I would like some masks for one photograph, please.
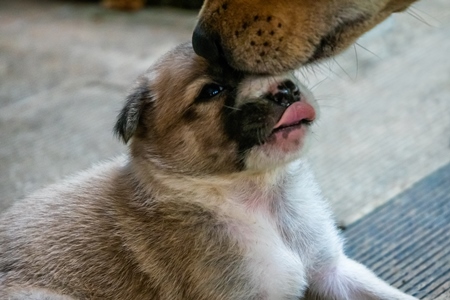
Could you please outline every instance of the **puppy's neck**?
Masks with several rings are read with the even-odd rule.
[[[262,199],[271,199],[283,193],[286,187],[301,170],[303,164],[300,160],[289,164],[265,170],[253,171],[246,171],[224,174],[189,175],[172,172],[171,170],[163,169],[148,162],[144,162],[137,159],[133,159],[130,166],[141,189],[145,189],[146,193],[159,197],[191,199],[209,199],[213,198],[222,199],[234,199],[237,201],[248,201],[248,205],[253,206]]]

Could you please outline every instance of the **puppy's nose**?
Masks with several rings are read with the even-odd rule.
[[[216,62],[220,60],[221,56],[223,56],[223,52],[220,43],[219,36],[216,34],[207,31],[202,24],[197,24],[194,30],[192,38],[192,45],[194,50],[196,54],[203,57],[211,62]]]
[[[287,80],[278,85],[278,90],[273,96],[268,98],[273,101],[282,106],[287,107],[291,105],[293,103],[299,101],[301,96],[300,91],[297,85],[290,80]]]

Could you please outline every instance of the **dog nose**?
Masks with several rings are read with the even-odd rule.
[[[192,45],[194,50],[196,54],[203,57],[209,61],[216,62],[220,60],[221,56],[223,56],[223,52],[220,44],[219,35],[207,32],[201,24],[197,24],[194,30],[192,38]]]
[[[299,101],[301,96],[300,91],[298,87],[295,83],[290,80],[287,80],[278,85],[278,91],[271,97],[268,98],[273,101],[282,106],[287,107],[291,105],[293,103]]]

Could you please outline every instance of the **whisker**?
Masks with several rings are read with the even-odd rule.
[[[328,75],[330,72],[333,73],[331,70],[327,70],[323,64],[315,63],[314,63],[309,67],[311,67],[311,71],[316,78],[318,77],[317,72],[328,77]]]
[[[325,72],[332,72],[330,73],[336,76],[340,79],[343,79],[342,76],[335,71],[333,70],[332,65],[332,61],[330,60],[328,60],[325,62],[328,66],[328,70],[323,70],[322,68],[322,73],[323,71],[325,75]],[[319,67],[322,65],[318,65]],[[348,77],[348,74],[347,75]]]
[[[236,107],[232,107],[227,105],[224,105],[225,108],[228,108],[233,110],[240,111],[241,109]]]
[[[355,55],[356,68],[356,72],[355,79],[359,78],[358,77],[359,71],[359,63],[357,50],[355,45],[353,45],[353,47]]]
[[[370,50],[367,48],[356,42],[355,45],[356,45],[365,50],[376,57],[381,60],[382,58],[375,53]]]
[[[264,142],[263,134],[262,130],[263,132],[262,128],[259,128],[259,135],[258,133],[259,137],[259,144],[263,144]]]
[[[321,103],[320,106],[321,109],[338,109],[338,106],[330,105],[325,104],[325,105]]]
[[[258,144],[262,144],[262,135],[261,128],[256,128],[255,131],[256,136]]]
[[[346,70],[339,64],[337,60],[333,57],[333,60],[339,67],[348,77],[348,78],[352,80],[357,80],[353,78],[352,78]]]
[[[329,79],[329,77],[325,77],[325,78],[321,80],[315,84],[310,88],[311,91],[315,91],[313,90],[322,84],[322,83]]]
[[[306,67],[297,70],[297,71],[301,76],[304,81],[308,81],[308,79],[305,73],[304,72],[307,67],[305,66]],[[293,73],[295,73],[294,71]]]
[[[408,14],[417,20],[427,25],[427,26],[434,27],[433,25],[432,25],[428,22],[421,16],[416,12],[412,10],[408,9],[407,12]]]
[[[415,14],[419,16],[419,12],[427,16],[440,23],[441,21],[439,19],[432,15],[428,13],[423,10],[420,9],[415,6],[410,6],[410,8],[408,10],[414,11],[419,11]]]

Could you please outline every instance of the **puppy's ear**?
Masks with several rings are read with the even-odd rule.
[[[114,132],[125,144],[129,141],[136,131],[138,127],[144,108],[148,106],[152,101],[152,97],[149,85],[149,81],[146,77],[142,77],[138,79],[137,85],[133,88],[131,93],[126,97],[126,103],[124,107],[119,114],[117,121],[114,128]]]

